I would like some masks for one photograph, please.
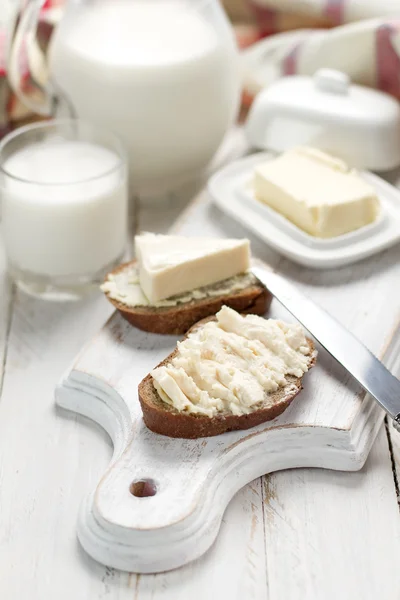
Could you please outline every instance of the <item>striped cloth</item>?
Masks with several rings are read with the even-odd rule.
[[[19,3],[14,1],[3,3],[5,0],[0,0],[0,137],[9,131],[11,127],[33,116],[26,107],[22,104],[11,90],[6,79],[6,57],[7,37],[13,24],[15,17],[15,10]],[[45,45],[51,33],[53,17],[51,16],[53,12],[64,0],[46,0],[43,5],[38,32],[38,40]],[[36,91],[30,80],[29,75],[27,56],[22,52],[20,58],[20,71],[22,75],[22,85],[26,93],[34,95]]]
[[[246,7],[246,18],[247,22],[246,37],[241,39],[242,47],[252,46],[243,52],[245,70],[244,101],[248,106],[260,89],[281,76],[297,74],[312,75],[319,67],[329,67],[346,72],[354,82],[380,89],[400,99],[400,0],[225,0],[228,12],[232,1],[236,6],[239,1]]]
[[[320,67],[336,68],[349,74],[353,81],[380,89],[400,98],[400,0],[221,0],[234,23],[239,45],[243,50],[244,76],[244,88],[243,103],[246,108],[261,88],[283,75],[304,74],[311,75]],[[10,123],[17,123],[28,116],[28,112],[10,91],[5,76],[5,49],[6,43],[5,28],[1,29],[1,10],[0,6],[0,135],[9,129]],[[46,0],[42,11],[39,37],[44,45],[51,34],[52,25],[58,18],[57,7],[66,0]],[[30,81],[25,57],[21,56],[21,70],[23,74],[25,90],[32,93],[34,89]]]

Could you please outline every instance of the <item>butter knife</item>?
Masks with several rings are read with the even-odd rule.
[[[286,281],[283,277],[268,269],[256,266],[252,268],[252,272],[270,292],[311,334],[327,351],[338,362],[357,380],[366,391],[372,395],[379,404],[393,420],[394,427],[400,432],[400,381],[354,336],[341,325],[338,321],[300,292],[290,283]]]

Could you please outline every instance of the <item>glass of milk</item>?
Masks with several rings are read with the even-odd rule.
[[[80,120],[59,120],[23,127],[5,137],[0,144],[0,174],[3,232],[9,272],[19,287],[31,294],[51,299],[72,299],[78,297],[101,281],[106,273],[122,260],[127,246],[128,201],[127,182],[127,164],[124,148],[117,137]]]

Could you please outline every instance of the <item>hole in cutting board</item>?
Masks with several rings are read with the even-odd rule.
[[[143,479],[137,480],[132,482],[129,488],[130,492],[133,496],[141,498],[154,496],[157,492],[157,487],[155,481],[151,479]]]

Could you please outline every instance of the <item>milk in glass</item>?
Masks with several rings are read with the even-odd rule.
[[[121,176],[118,155],[107,148],[86,141],[51,139],[23,147],[6,159],[2,166],[2,204],[5,244],[11,272],[44,278],[64,278],[73,280],[80,276],[91,276],[113,264],[122,257],[126,243],[127,227],[127,194],[125,181]]]

